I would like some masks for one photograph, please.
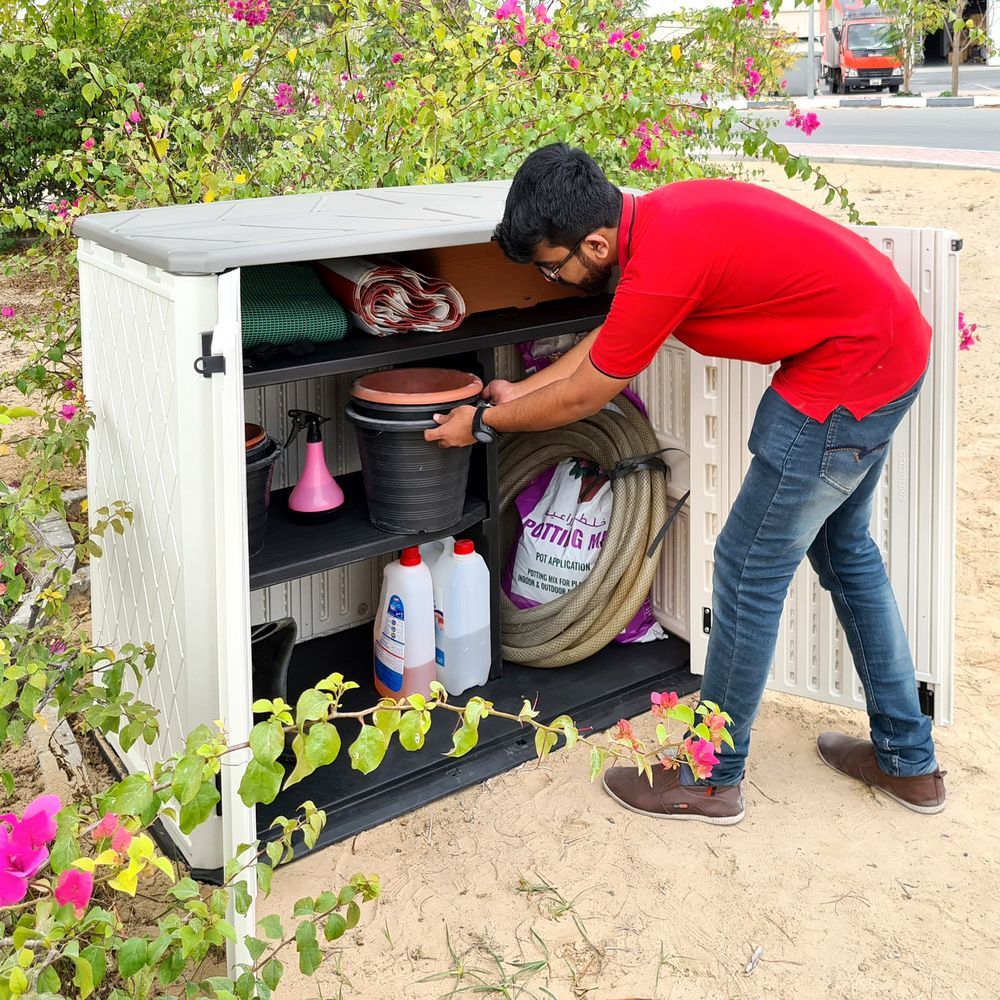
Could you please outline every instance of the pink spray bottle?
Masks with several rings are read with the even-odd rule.
[[[287,412],[293,421],[293,426],[285,445],[285,449],[303,429],[307,429],[306,457],[303,471],[288,500],[289,511],[294,519],[307,523],[323,523],[333,518],[344,503],[344,494],[328,469],[324,454],[321,425],[330,419],[308,410],[292,409]]]

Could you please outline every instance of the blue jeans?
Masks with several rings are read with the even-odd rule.
[[[886,460],[891,436],[919,393],[922,378],[909,392],[859,421],[839,406],[823,424],[797,411],[770,387],[760,403],[748,445],[754,458],[715,548],[712,623],[701,695],[730,713],[735,751],[725,746],[709,783],[728,786],[741,780],[749,747],[751,726],[758,711],[775,650],[783,604],[793,576],[806,555],[832,599],[865,692],[872,739],[880,768],[891,775],[912,776],[936,770],[930,720],[920,710],[912,658],[898,609],[879,550],[869,531],[873,500]]]

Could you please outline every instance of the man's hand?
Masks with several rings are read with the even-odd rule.
[[[482,393],[483,398],[495,405],[511,402],[533,390],[526,382],[516,383],[501,379],[495,379],[486,386]]]
[[[425,431],[424,436],[426,441],[438,443],[440,447],[464,447],[475,443],[472,433],[472,425],[477,407],[465,405],[456,408],[447,414],[434,414],[433,418],[439,426]]]

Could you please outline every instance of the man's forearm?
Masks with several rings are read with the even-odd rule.
[[[570,377],[583,362],[588,358],[590,350],[601,328],[599,326],[563,355],[550,365],[518,384],[532,393],[544,387]]]
[[[559,427],[584,418],[599,409],[601,404],[591,408],[572,391],[571,379],[563,378],[524,395],[512,401],[489,409],[484,415],[484,422],[499,432],[540,431]]]

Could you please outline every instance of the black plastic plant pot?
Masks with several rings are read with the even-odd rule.
[[[424,431],[436,424],[431,420],[405,420],[381,419],[361,414],[350,403],[346,412],[347,419],[355,426],[371,523],[379,529],[395,533],[416,534],[446,529],[460,520],[464,509],[471,454],[471,448],[444,448],[424,440]],[[445,407],[435,412],[447,412],[453,407]]]
[[[247,501],[248,547],[249,555],[252,556],[260,552],[264,545],[267,516],[270,500],[274,465],[281,455],[282,446],[272,438],[267,438],[265,442],[255,446],[247,455],[246,471],[247,475]]]

